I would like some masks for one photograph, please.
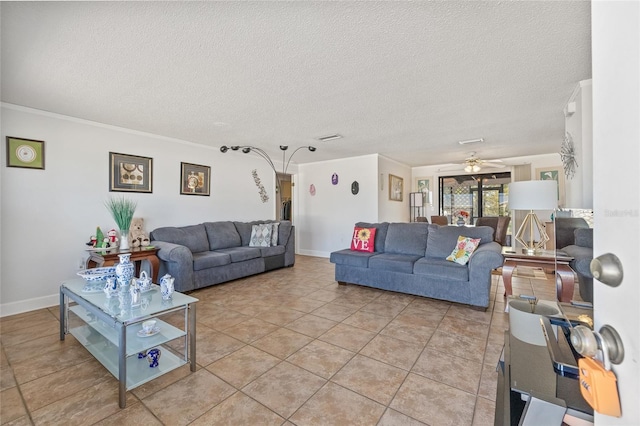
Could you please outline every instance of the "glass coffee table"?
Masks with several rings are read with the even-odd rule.
[[[192,372],[196,371],[196,303],[198,299],[175,291],[170,300],[162,300],[159,285],[152,284],[151,289],[141,295],[140,305],[121,309],[118,296],[107,298],[104,292],[95,290],[87,285],[84,279],[79,278],[63,282],[60,288],[60,340],[64,340],[66,335],[70,333],[106,368],[119,380],[119,407],[126,408],[126,392],[188,363]],[[152,349],[160,349],[160,356],[158,365],[152,369],[146,355]],[[142,331],[142,322],[151,319],[156,320],[156,325],[150,334]],[[169,323],[182,322],[165,316],[182,311],[184,315],[183,327]],[[183,340],[181,345],[168,345],[178,339]],[[72,318],[73,325],[70,329],[70,314],[78,318]],[[182,347],[181,352],[174,347]]]
[[[539,267],[553,269],[556,271],[556,289],[558,302],[570,302],[573,296],[574,288],[575,274],[569,264],[574,258],[559,250],[543,250],[530,253],[523,249],[519,249],[513,250],[508,247],[503,247],[502,254],[504,258],[504,263],[502,269],[502,274],[506,297],[512,295],[512,277],[514,270],[517,266]]]

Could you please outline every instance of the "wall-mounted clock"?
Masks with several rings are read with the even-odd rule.
[[[566,132],[564,139],[562,143],[560,153],[561,159],[563,166],[564,172],[567,179],[572,179],[578,166],[575,156],[575,149],[573,139],[570,133]]]

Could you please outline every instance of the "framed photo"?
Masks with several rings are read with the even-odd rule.
[[[181,162],[181,175],[180,194],[187,195],[193,195],[210,196],[210,176],[211,168],[207,166],[193,164]]]
[[[403,201],[403,178],[390,174],[389,175],[389,200],[396,201]]]
[[[6,138],[7,148],[7,167],[13,167],[37,169],[45,170],[44,141],[26,139],[7,136]]]
[[[536,169],[536,180],[555,180],[557,183],[557,189],[558,193],[557,196],[559,206],[564,206],[565,204],[564,172],[561,166],[556,166],[552,167],[545,167]]]
[[[152,193],[152,158],[111,152],[109,154],[109,191],[116,192],[129,192]]]
[[[423,206],[426,202],[430,205],[434,204],[433,203],[432,198],[432,192],[430,188],[430,183],[433,179],[430,177],[417,177],[416,180],[416,188],[417,192],[421,192],[424,193],[423,200]]]
[[[420,177],[416,178],[416,190],[417,192],[421,192],[428,193],[430,190],[430,184],[431,178],[429,177]]]

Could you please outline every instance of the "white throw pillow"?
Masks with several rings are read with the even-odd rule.
[[[278,244],[278,235],[279,223],[272,223],[271,238],[271,246],[277,246]]]
[[[269,247],[271,242],[271,232],[272,228],[271,224],[257,224],[252,226],[252,231],[249,246],[254,247]]]

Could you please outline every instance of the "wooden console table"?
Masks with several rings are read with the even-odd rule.
[[[86,263],[86,268],[92,268],[106,266],[111,266],[119,262],[118,254],[131,254],[130,260],[135,263],[135,276],[139,278],[140,274],[141,263],[145,260],[148,261],[151,267],[151,276],[153,284],[158,282],[159,260],[156,253],[160,249],[153,247],[138,247],[125,251],[121,251],[116,248],[108,250],[92,252]]]
[[[552,250],[543,250],[532,254],[528,254],[521,249],[513,250],[509,247],[504,247],[502,251],[505,260],[502,269],[502,274],[505,290],[505,296],[512,296],[512,277],[514,269],[518,266],[538,267],[554,269],[557,275],[556,282],[557,299],[561,302],[570,302],[573,296],[575,281],[575,273],[569,265],[573,258],[560,251]]]

